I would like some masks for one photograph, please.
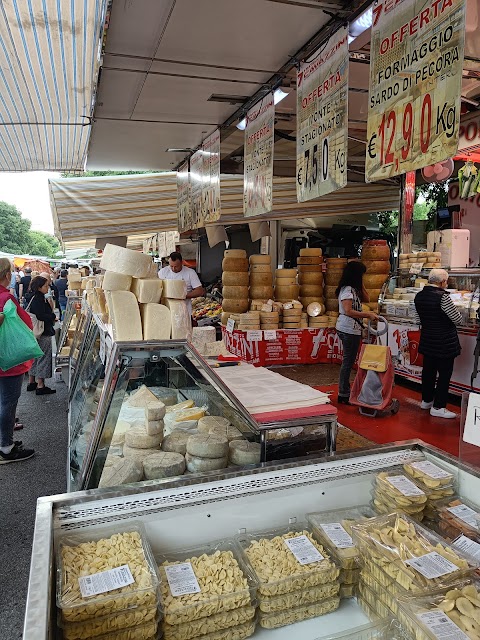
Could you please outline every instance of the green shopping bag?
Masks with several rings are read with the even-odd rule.
[[[41,357],[43,354],[33,333],[18,315],[16,306],[11,299],[6,302],[3,310],[4,320],[0,328],[0,369],[6,371],[29,360]]]

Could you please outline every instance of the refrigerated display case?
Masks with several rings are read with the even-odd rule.
[[[418,351],[418,343],[420,335],[420,328],[415,311],[414,297],[427,282],[429,271],[423,271],[415,275],[402,270],[392,275],[382,291],[379,304],[379,312],[388,322],[388,340],[392,353],[396,374],[416,383],[421,381],[422,359]],[[450,392],[459,395],[467,390],[480,391],[480,378],[474,371],[474,355],[480,328],[477,312],[480,304],[480,269],[467,269],[463,270],[449,270],[449,289],[453,301],[463,318],[463,324],[457,328],[462,351],[460,356],[455,359],[454,369],[450,385]]]
[[[68,364],[71,352],[71,341],[69,338],[69,330],[75,330],[77,320],[81,307],[81,298],[78,296],[69,296],[67,300],[67,304],[62,321],[62,326],[57,347],[56,362],[56,366],[63,366]],[[62,349],[66,349],[65,350],[62,356]],[[68,355],[66,352],[69,346]]]
[[[459,494],[469,500],[475,500],[480,491],[480,475],[477,470],[440,451],[421,442],[415,441],[376,449],[308,460],[302,459],[267,467],[263,466],[235,471],[229,470],[216,472],[199,484],[197,479],[189,477],[141,486],[134,485],[41,498],[37,504],[36,520],[23,640],[45,640],[55,635],[57,616],[55,601],[56,564],[55,551],[64,537],[79,534],[97,539],[103,528],[117,525],[122,531],[137,525],[142,527],[157,563],[170,559],[184,561],[194,549],[208,550],[233,540],[238,548],[246,538],[258,538],[258,532],[289,529],[296,532],[306,520],[307,514],[355,507],[368,504],[377,474],[404,464],[426,459],[455,474]],[[344,597],[336,611],[276,629],[265,629],[258,625],[252,637],[256,640],[285,640],[292,637],[298,640],[321,640],[335,638],[372,638],[367,632],[378,629],[378,616],[373,624],[366,613],[376,601],[367,602],[361,597]],[[290,604],[285,610],[287,620],[294,619],[297,611],[290,612]],[[390,640],[397,637],[391,630],[386,636]]]

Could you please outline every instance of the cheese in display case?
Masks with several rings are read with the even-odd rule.
[[[427,500],[427,495],[413,480],[407,477],[402,469],[387,471],[378,473],[375,479],[373,494],[373,500],[375,507],[380,509],[382,513],[388,513],[392,511],[399,510],[413,516],[420,521],[423,517],[423,513]]]
[[[464,536],[480,544],[480,527],[477,519],[480,514],[479,507],[461,497],[460,499],[448,500],[443,501],[439,507],[437,525],[439,534],[449,540],[455,540],[460,536]]]
[[[133,630],[141,634],[142,631],[153,627],[149,626],[153,623],[156,634],[159,616],[159,611],[156,605],[149,607],[141,607],[129,609],[106,616],[102,616],[79,622],[71,622],[63,621],[59,615],[58,625],[62,630],[64,640],[89,640],[93,638],[101,638],[108,634],[112,634],[125,630]]]

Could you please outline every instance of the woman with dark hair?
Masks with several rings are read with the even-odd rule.
[[[373,312],[362,310],[362,303],[369,303],[369,296],[363,284],[363,276],[366,271],[366,267],[361,261],[351,261],[345,267],[338,287],[335,292],[339,303],[339,315],[336,325],[336,329],[343,346],[343,358],[340,370],[338,404],[349,404],[350,388],[350,375],[361,343],[363,326],[361,319],[366,318],[373,320],[378,319],[378,315]]]
[[[49,290],[49,282],[45,277],[37,276],[30,282],[29,292],[26,297],[27,304],[26,310],[37,317],[37,319],[44,322],[44,330],[42,335],[37,337],[37,341],[44,354],[43,356],[35,359],[32,367],[29,373],[29,382],[27,386],[27,391],[31,391],[35,390],[36,395],[47,395],[55,393],[57,391],[45,386],[45,378],[52,378],[52,338],[55,334],[54,325],[56,320],[56,316],[45,296]]]

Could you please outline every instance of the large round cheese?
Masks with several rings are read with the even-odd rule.
[[[214,435],[207,435],[199,434],[190,437],[187,442],[187,452],[192,456],[203,458],[221,458],[228,455],[228,442],[227,438]]]
[[[299,294],[300,289],[299,285],[294,285],[280,286],[278,283],[275,289],[275,297],[278,301],[278,299],[297,299]]]
[[[322,265],[320,264],[299,264],[298,267],[298,272],[304,274],[302,273],[314,272],[318,273],[322,273],[323,269]]]
[[[271,287],[273,284],[273,277],[272,273],[256,272],[251,272],[249,280],[250,287],[267,286]]]
[[[388,274],[390,271],[390,263],[388,260],[382,261],[368,260],[370,261],[365,261],[365,265],[367,268],[367,274]]]
[[[385,282],[387,278],[387,274],[365,274],[363,277],[363,282],[364,286],[367,290],[370,289],[377,289],[382,287]]]
[[[303,257],[317,257],[322,256],[322,249],[320,248],[304,248],[300,249],[300,256]]]
[[[222,275],[222,284],[225,286],[248,286],[250,280],[248,272],[240,272],[224,271]]]
[[[343,271],[327,271],[326,275],[325,276],[325,281],[326,285],[331,286],[338,286],[339,283],[343,273]]]
[[[248,256],[247,255],[246,251],[241,249],[228,249],[224,251],[224,258],[237,258],[244,259]]]
[[[283,317],[284,321],[289,321],[286,319],[290,317],[292,318],[296,318],[296,317],[300,318],[302,315],[302,309],[300,308],[292,308],[290,309],[284,309],[283,312]]]
[[[249,292],[249,286],[223,286],[222,293],[224,298],[238,300],[243,300],[248,298]]]
[[[250,298],[258,300],[259,299],[264,299],[268,300],[268,299],[273,297],[273,286],[254,286],[250,288]]]
[[[256,464],[260,463],[261,457],[261,445],[258,443],[251,442],[244,440],[232,440],[229,445],[229,458],[230,462],[236,465],[243,465]]]
[[[276,269],[275,274],[276,278],[289,278],[296,277],[297,273],[297,269]]]
[[[308,316],[313,317],[319,317],[323,315],[324,314],[326,310],[325,305],[322,304],[318,302],[311,302],[307,307],[307,312]]]
[[[144,459],[143,464],[144,475],[147,480],[158,479],[182,475],[185,471],[186,466],[184,456],[178,453],[161,451],[150,455]]]
[[[307,285],[312,284],[323,285],[323,273],[319,272],[299,272],[298,281],[300,285]]]
[[[324,289],[324,294],[326,298],[335,298],[336,296],[336,292],[338,285],[327,285]]]
[[[320,285],[301,285],[300,288],[300,295],[306,297],[310,296],[314,296],[321,297],[323,294],[323,287]]]
[[[132,278],[131,276],[118,273],[110,271],[105,272],[102,284],[102,290],[114,291],[121,290],[125,291],[129,291],[132,285]]]
[[[250,256],[249,261],[251,265],[258,264],[263,264],[270,265],[271,263],[271,258],[269,255],[255,254]]]
[[[251,264],[250,267],[250,273],[271,273],[271,268],[270,264]]]
[[[210,427],[209,434],[216,435],[227,438],[228,441],[235,440],[242,438],[242,434],[235,426],[231,425],[219,425]]]
[[[119,486],[128,483],[139,482],[143,477],[143,467],[141,461],[124,458],[119,458],[109,465],[105,465],[99,484],[99,488]]]
[[[223,259],[222,264],[222,271],[234,271],[247,272],[249,264],[248,259],[244,258],[232,258],[228,257]]]
[[[137,424],[132,425],[132,428],[125,433],[125,443],[129,448],[144,449],[150,449],[159,447],[163,438],[163,432],[154,435],[150,435],[147,433],[145,425]]]
[[[289,286],[296,285],[297,283],[297,278],[295,277],[288,277],[284,278],[276,279],[276,286],[284,287]]]
[[[193,456],[187,452],[186,457],[186,464],[188,471],[193,472],[203,472],[217,470],[221,469],[226,468],[228,461],[228,455],[221,458],[204,458],[196,456]]]
[[[164,437],[161,447],[162,450],[168,452],[172,452],[184,455],[186,454],[186,446],[188,439],[192,434],[190,431],[186,431],[179,429],[174,431],[168,435]]]
[[[319,257],[303,257],[301,256],[297,258],[297,264],[300,265],[317,265],[322,264],[323,260],[323,258]]]
[[[151,257],[136,251],[110,244],[106,244],[100,263],[100,269],[138,278],[144,278],[151,277],[153,261]]]
[[[222,416],[203,416],[198,422],[197,428],[200,433],[209,433],[210,429],[215,428],[225,427],[230,425],[230,421]]]
[[[241,300],[237,300],[227,299],[224,298],[222,302],[222,310],[225,312],[239,313],[243,313],[247,311],[249,307],[249,303],[248,299]]]
[[[325,302],[326,307],[327,311],[338,311],[339,307],[339,303],[337,298],[327,298]]]
[[[390,248],[386,245],[381,245],[379,246],[363,246],[361,254],[362,260],[390,260]]]

